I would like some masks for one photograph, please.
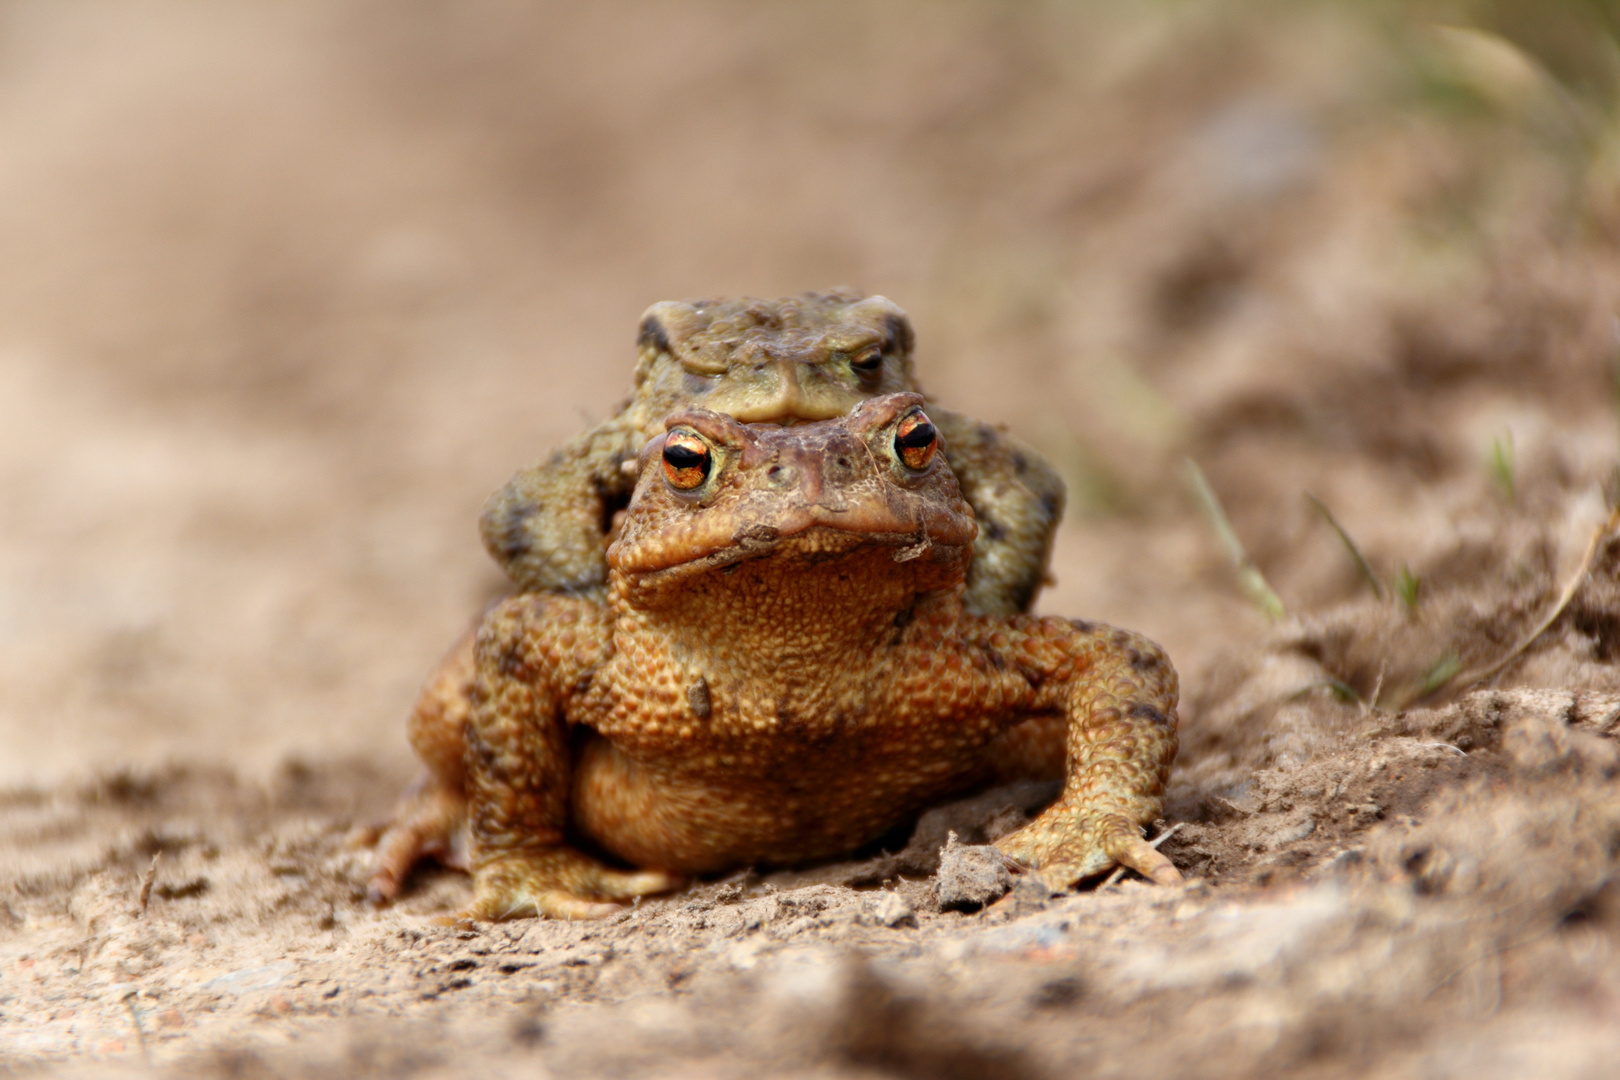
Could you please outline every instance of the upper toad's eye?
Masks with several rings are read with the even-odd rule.
[[[938,449],[939,443],[936,429],[924,413],[919,411],[906,416],[896,428],[895,449],[902,462],[910,469],[920,471],[928,467]]]
[[[663,468],[667,481],[678,490],[691,490],[700,486],[710,474],[713,457],[708,445],[694,433],[682,430],[675,430],[666,437],[663,452]]]
[[[878,373],[882,365],[883,355],[880,349],[871,349],[852,358],[850,362],[851,367],[859,376],[870,377]]]

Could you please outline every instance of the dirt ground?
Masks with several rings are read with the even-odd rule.
[[[1594,1077],[1611,1075],[1620,1045],[1620,544],[1608,515],[1620,492],[1620,73],[1606,4],[1112,1],[1036,4],[37,3],[0,4],[0,1073],[49,1076],[1202,1077]],[[608,411],[627,389],[636,318],[655,299],[746,293],[771,297],[845,282],[892,297],[914,316],[920,375],[938,401],[1012,428],[1060,465],[1072,497],[1039,610],[1124,624],[1164,643],[1183,675],[1182,737],[1162,847],[1191,879],[1173,890],[1123,878],[1058,898],[1023,885],[980,910],[940,909],[939,849],[958,832],[948,877],[1049,793],[1014,787],[929,812],[906,840],[830,865],[711,881],[596,923],[434,924],[470,895],[465,876],[426,869],[395,908],[368,908],[358,827],[380,819],[413,772],[402,720],[421,679],[501,581],[475,537],[477,507],[513,470]],[[1244,551],[1234,553],[1188,472],[1195,461]]]

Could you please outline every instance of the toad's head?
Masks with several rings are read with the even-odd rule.
[[[978,528],[944,455],[940,437],[916,393],[896,393],[860,402],[846,417],[788,427],[744,424],[727,415],[691,408],[667,417],[664,433],[651,440],[640,454],[638,484],[606,556],[620,593],[648,599],[701,576],[729,574],[742,564],[762,561],[793,575],[877,576],[886,584],[902,578],[913,591],[943,590],[962,583]]]
[[[911,368],[914,333],[905,312],[882,296],[865,297],[851,290],[833,290],[770,301],[753,298],[661,302],[647,310],[640,325],[634,407],[640,427],[650,432],[657,419],[681,407],[695,406],[728,415],[744,423],[788,424],[841,417],[863,399],[915,388]]]

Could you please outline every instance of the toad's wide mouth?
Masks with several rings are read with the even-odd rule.
[[[848,413],[847,402],[841,398],[823,402],[798,400],[786,405],[774,400],[757,403],[745,402],[727,410],[728,414],[741,423],[766,423],[781,427],[790,427],[838,418]]]
[[[680,577],[772,555],[792,556],[813,562],[817,557],[830,557],[863,548],[889,549],[895,562],[907,562],[931,553],[934,561],[952,558],[971,546],[978,532],[973,517],[911,499],[899,499],[877,505],[807,504],[767,515],[742,513],[727,515],[724,521],[698,514],[685,523],[664,523],[658,532],[643,536],[627,533],[608,548],[607,561],[615,572],[636,577]]]
[[[699,399],[705,408],[723,413],[744,424],[767,424],[778,427],[789,427],[841,418],[867,397],[863,394],[842,388],[792,388],[764,392],[746,391],[728,393],[723,391]]]

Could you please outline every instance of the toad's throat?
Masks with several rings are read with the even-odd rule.
[[[699,671],[708,671],[718,694],[727,686],[747,685],[768,696],[792,695],[799,688],[825,684],[898,639],[916,619],[920,604],[949,603],[953,590],[959,589],[970,550],[935,546],[898,564],[894,557],[901,547],[859,543],[833,530],[814,530],[778,541],[767,557],[742,558],[723,563],[689,563],[645,576],[614,576],[613,589],[620,616],[616,631],[622,647],[633,638],[641,642],[626,653],[666,655]]]

